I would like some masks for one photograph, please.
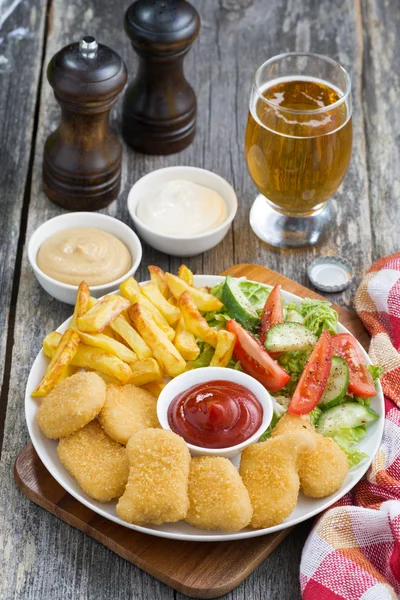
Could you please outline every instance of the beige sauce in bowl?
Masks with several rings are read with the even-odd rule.
[[[72,285],[79,285],[83,280],[90,286],[102,285],[118,279],[128,272],[132,265],[132,257],[126,245],[113,235],[99,229],[91,228],[74,228],[59,232],[46,240],[39,249],[36,259],[38,267],[48,276],[60,282]]]

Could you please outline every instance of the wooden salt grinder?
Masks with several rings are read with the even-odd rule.
[[[127,77],[126,67],[120,56],[107,46],[100,44],[91,36],[86,36],[77,43],[70,44],[55,54],[48,65],[47,76],[56,98],[62,109],[61,124],[45,141],[43,165],[43,187],[50,200],[63,207],[72,210],[97,210],[106,206],[118,197],[120,186],[122,147],[117,137],[109,127],[109,113],[126,83]]]
[[[124,97],[122,130],[124,139],[129,146],[138,151],[149,154],[169,154],[184,150],[192,141],[195,134],[197,103],[195,93],[185,78],[183,71],[183,61],[192,44],[197,37],[200,29],[200,18],[194,7],[184,0],[138,0],[129,7],[125,16],[124,26],[133,48],[139,56],[139,66],[135,80],[129,85]]]

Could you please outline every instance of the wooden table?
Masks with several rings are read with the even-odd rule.
[[[216,249],[185,262],[196,272],[216,274],[237,262],[253,262],[269,266],[307,286],[306,267],[315,255],[339,253],[352,261],[357,277],[351,288],[333,299],[350,307],[359,278],[371,261],[399,249],[400,184],[399,97],[400,14],[397,3],[384,0],[192,0],[202,16],[202,31],[186,61],[186,73],[198,96],[198,131],[193,145],[179,155],[156,157],[138,155],[125,147],[121,196],[106,212],[130,224],[126,203],[129,188],[140,176],[159,167],[182,164],[208,168],[222,175],[235,186],[240,208],[230,233]],[[0,237],[0,358],[2,455],[0,469],[0,599],[50,600],[54,598],[91,600],[168,599],[183,597],[28,501],[16,488],[11,474],[15,457],[27,440],[23,406],[24,390],[29,370],[45,334],[69,316],[71,309],[48,296],[37,283],[26,259],[26,242],[39,224],[63,211],[48,201],[41,190],[41,165],[44,140],[58,121],[59,110],[46,79],[46,65],[53,54],[66,44],[88,33],[112,47],[124,57],[131,77],[135,70],[135,60],[121,22],[129,2],[98,0],[26,0],[20,3],[5,21],[0,32]],[[322,247],[293,252],[273,250],[259,241],[250,229],[247,216],[256,192],[244,165],[243,144],[250,84],[255,68],[269,56],[290,50],[319,52],[337,58],[352,75],[354,110],[354,149],[350,169],[335,199],[337,207],[337,226],[329,242]],[[240,588],[225,597],[231,600],[292,600],[299,598],[298,571],[301,552],[310,524],[298,527]],[[153,263],[174,271],[182,262],[145,247],[139,277],[146,278],[146,266]],[[120,128],[121,104],[113,112],[114,126]]]

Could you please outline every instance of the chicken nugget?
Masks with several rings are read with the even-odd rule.
[[[100,411],[106,399],[106,384],[96,373],[88,372],[79,372],[59,382],[44,399],[37,412],[36,418],[43,433],[49,438],[56,439],[74,433],[92,421]]]
[[[273,526],[280,523],[291,514],[297,503],[300,484],[297,468],[298,457],[305,451],[315,447],[314,435],[305,430],[289,432],[263,442],[251,445],[244,450],[242,454],[239,472],[248,491],[253,509],[253,515],[250,526],[254,528],[264,528]]]
[[[300,485],[303,492],[306,496],[314,498],[322,498],[330,495],[337,491],[341,486],[347,474],[349,469],[347,457],[345,453],[332,438],[322,436],[322,435],[315,433],[316,446],[315,450],[305,451],[302,455],[299,464],[299,469]]]
[[[314,450],[307,451],[302,454],[299,463],[299,468],[300,486],[304,494],[309,497],[318,498],[329,496],[340,488],[348,472],[348,463],[346,455],[340,447],[330,438],[325,437],[317,433],[310,422],[309,415],[293,415],[289,413],[285,413],[281,418],[273,430],[271,436],[275,437],[291,431],[302,430],[306,429],[311,432],[315,439],[316,445]]]
[[[131,436],[126,449],[131,467],[128,482],[124,493],[117,505],[117,514],[125,521],[138,524],[147,523],[161,524],[167,522],[175,522],[185,518],[189,507],[188,492],[188,482],[190,455],[186,442],[182,438],[171,431],[160,429],[145,429]]]
[[[186,521],[196,527],[204,529],[217,529],[225,531],[237,531],[247,526],[250,522],[253,510],[250,501],[249,495],[237,470],[228,458],[209,456],[192,458],[190,465],[188,494],[189,498],[189,509],[187,514]]]
[[[271,437],[276,437],[277,435],[281,435],[285,433],[303,429],[314,432],[316,431],[310,422],[310,418],[308,414],[302,415],[296,415],[286,412],[279,420],[273,429],[271,433]]]
[[[114,440],[122,444],[126,445],[133,434],[143,429],[160,427],[156,411],[157,401],[151,393],[136,386],[131,384],[120,386],[111,385],[107,386],[106,400],[99,415],[98,419],[105,432]]]
[[[61,462],[70,474],[75,478],[82,489],[87,495],[100,502],[107,502],[123,494],[128,479],[129,469],[129,463],[125,447],[112,440],[103,430],[98,422],[94,420],[77,432],[61,439],[58,445],[57,451]]]

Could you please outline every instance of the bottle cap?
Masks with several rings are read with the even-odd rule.
[[[353,269],[351,264],[343,258],[338,256],[323,256],[316,259],[309,265],[307,270],[308,276],[312,284],[318,289],[325,292],[332,293],[342,291],[348,287],[353,279]]]

